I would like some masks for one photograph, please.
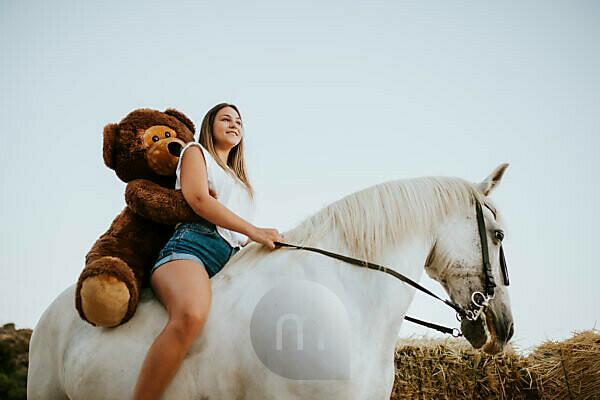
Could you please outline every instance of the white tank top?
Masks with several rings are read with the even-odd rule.
[[[224,206],[237,215],[249,222],[252,223],[255,211],[255,205],[242,182],[225,171],[222,168],[214,159],[212,155],[199,143],[194,142],[190,142],[182,149],[176,171],[176,182],[175,189],[181,189],[180,177],[181,171],[181,164],[184,153],[190,146],[196,146],[200,148],[204,155],[206,162],[208,185],[216,194],[217,200]],[[218,232],[232,247],[241,246],[248,238],[247,236],[238,232],[224,228],[215,224]]]

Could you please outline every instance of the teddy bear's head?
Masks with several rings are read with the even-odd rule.
[[[140,178],[148,179],[161,184],[170,184],[174,183],[175,171],[181,150],[186,143],[194,140],[195,127],[191,120],[182,113],[174,109],[170,108],[162,112],[150,109],[137,109],[131,112],[118,123],[112,123],[105,126],[104,131],[103,157],[106,165],[115,171],[118,177],[125,182]]]

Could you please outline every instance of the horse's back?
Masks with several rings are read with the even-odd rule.
[[[33,330],[29,346],[29,360],[27,384],[27,399],[68,399],[64,389],[62,378],[62,357],[68,338],[68,330],[72,325],[73,315],[75,311],[74,304],[74,297],[75,285],[71,285],[58,296],[43,313]],[[69,313],[69,308],[74,309]]]
[[[75,285],[71,285],[60,294],[43,313],[33,331],[30,343],[28,381],[27,387],[28,399],[95,399],[124,398],[124,391],[131,392],[132,373],[138,370],[138,364],[147,350],[146,344],[154,333],[143,332],[144,327],[137,324],[127,323],[115,328],[103,328],[93,326],[80,318],[74,305]]]
[[[136,314],[125,324],[112,328],[95,327],[79,318],[74,304],[75,284],[60,293],[43,313],[33,331],[30,343],[28,381],[27,387],[28,399],[90,399],[121,399],[130,397],[141,366],[149,347],[162,330],[168,318],[167,311],[148,288],[143,289]],[[193,364],[197,361],[188,358],[184,362],[174,381],[175,385],[170,385],[164,397],[172,399],[193,397],[196,390],[194,380],[188,371],[195,371]],[[197,344],[190,350],[192,354],[204,347]]]
[[[142,290],[138,308],[133,318],[126,323],[115,328],[94,327],[80,318],[74,306],[74,284],[58,296],[43,314],[34,330],[30,347],[30,369],[28,385],[28,399],[119,399],[130,398],[142,363],[149,347],[168,321],[168,312],[149,289]],[[269,268],[256,268],[244,278],[222,275],[213,281],[213,304],[209,318],[201,336],[195,341],[182,365],[164,394],[165,399],[195,398],[272,399],[280,398],[333,399],[353,399],[352,393],[365,393],[366,385],[361,377],[358,382],[340,380],[331,382],[319,381],[311,382],[286,378],[275,373],[258,359],[251,338],[251,320],[256,305],[271,290],[274,275],[279,271],[279,278],[298,270],[279,268],[289,259],[271,261]]]
[[[134,316],[124,324],[113,328],[95,327],[80,319],[73,306],[69,307],[73,310],[73,329],[67,332],[68,342],[64,349],[64,384],[65,390],[71,398],[100,399],[121,399],[130,397],[142,363],[150,345],[163,328],[168,316],[166,311],[160,302],[156,301],[150,289],[144,288],[141,292],[140,302]]]

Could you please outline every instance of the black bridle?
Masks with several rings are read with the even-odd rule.
[[[466,319],[472,321],[477,320],[481,314],[489,304],[489,301],[493,299],[495,294],[494,290],[496,286],[489,257],[486,229],[480,202],[476,198],[475,201],[477,222],[481,246],[484,277],[483,291],[477,291],[472,293],[471,298],[471,303],[465,308],[464,308],[448,299],[443,299],[418,283],[402,274],[384,266],[317,248],[305,246],[301,246],[280,242],[274,242],[277,248],[281,246],[296,249],[302,249],[319,253],[359,266],[387,273],[420,291],[442,302],[455,310],[458,320]],[[404,316],[406,320],[434,329],[446,334],[451,334],[456,337],[463,336],[458,328],[450,328],[417,319],[409,316]],[[504,285],[509,286],[509,278],[502,245],[500,245],[500,262]],[[496,216],[495,212],[487,204],[483,204]]]
[[[459,319],[465,318],[471,321],[477,320],[482,311],[489,305],[489,301],[494,298],[496,284],[493,276],[491,264],[489,258],[486,229],[480,202],[475,199],[477,223],[482,253],[482,257],[484,277],[484,292],[475,291],[471,296],[471,304],[461,312],[456,312]],[[501,244],[499,255],[504,286],[508,286],[509,282],[508,271],[502,246]],[[486,204],[484,204],[492,213],[495,217],[496,213]]]

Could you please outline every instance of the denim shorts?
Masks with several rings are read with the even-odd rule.
[[[172,236],[160,252],[156,262],[149,273],[151,274],[159,267],[167,262],[175,260],[191,260],[195,261],[205,268],[208,274],[209,278],[217,274],[234,254],[239,251],[240,247],[233,247],[217,232],[215,224],[195,223],[180,223]]]

